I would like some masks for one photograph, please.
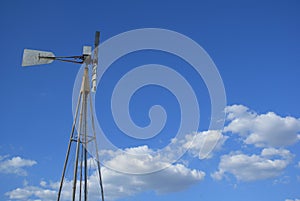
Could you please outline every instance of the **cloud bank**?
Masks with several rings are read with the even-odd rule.
[[[175,163],[169,163],[170,158],[174,157],[175,153],[180,153],[187,149],[187,153],[194,158],[201,160],[209,160],[218,156],[219,160],[218,166],[210,174],[214,180],[222,180],[232,176],[238,181],[247,182],[276,178],[284,174],[284,170],[293,162],[294,155],[288,148],[300,141],[300,119],[295,118],[290,116],[284,117],[278,115],[273,112],[268,112],[264,114],[259,114],[242,105],[232,105],[225,108],[226,116],[226,125],[224,130],[211,130],[191,133],[186,135],[183,139],[179,140],[174,138],[163,154],[148,147],[147,145],[135,147],[129,147],[123,150],[112,151],[103,149],[100,155],[105,157],[105,162],[111,166],[119,166],[124,173],[117,172],[106,167],[102,167],[103,181],[105,192],[105,197],[109,200],[114,200],[125,197],[136,195],[143,192],[155,191],[158,194],[174,192],[180,191],[186,189],[195,184],[203,181],[207,173],[203,170],[190,168],[187,162],[180,160]],[[51,182],[41,181],[40,185],[35,185],[31,186],[27,184],[6,193],[10,200],[50,200],[56,200],[57,190],[60,182]],[[0,173],[11,174],[15,174],[23,176],[28,175],[24,168],[35,165],[36,161],[14,157],[10,159],[6,157],[0,157]],[[89,176],[89,182],[90,188],[89,192],[90,200],[99,200],[99,180],[93,165],[93,170]],[[70,200],[72,186],[72,182],[66,179],[62,196],[63,200]],[[226,147],[226,142],[231,138],[238,138],[241,146],[233,147]],[[151,172],[152,169],[162,169],[160,171],[149,174],[124,174],[127,172]],[[298,201],[298,199],[286,199],[286,201]],[[220,154],[225,147],[228,152]],[[243,145],[247,145],[247,149],[243,150]],[[300,161],[295,167],[300,167]]]

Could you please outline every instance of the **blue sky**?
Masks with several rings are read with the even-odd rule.
[[[113,151],[108,158],[102,155],[104,161],[113,167],[117,164],[134,172],[144,171],[148,168],[161,167],[163,161],[169,158],[164,155],[158,155],[155,151],[169,144],[175,137],[180,121],[180,108],[175,96],[168,90],[155,85],[146,86],[137,91],[132,97],[129,110],[135,123],[141,127],[147,126],[150,122],[147,116],[150,107],[158,104],[165,108],[168,117],[164,128],[156,137],[146,140],[134,139],[127,136],[115,124],[110,107],[112,91],[116,83],[129,71],[138,66],[154,63],[168,66],[183,75],[193,88],[201,108],[199,129],[185,134],[184,141],[173,143],[169,154],[179,152],[194,135],[194,141],[185,155],[163,171],[139,176],[117,173],[107,167],[103,167],[104,185],[107,199],[124,201],[131,200],[157,200],[161,201],[178,200],[254,200],[295,201],[300,199],[300,193],[298,189],[300,178],[299,136],[300,132],[299,90],[300,42],[300,5],[297,1],[133,1],[23,1],[12,0],[0,2],[0,22],[1,28],[0,47],[2,63],[0,69],[1,108],[0,177],[0,200],[55,200],[57,185],[60,177],[72,123],[72,90],[80,65],[55,62],[50,65],[22,68],[21,61],[24,48],[51,50],[57,55],[74,55],[81,54],[83,45],[92,45],[95,30],[101,30],[101,43],[126,31],[144,28],[158,28],[171,30],[183,34],[202,46],[214,62],[224,83],[227,103],[225,127],[220,130],[208,130],[211,107],[209,93],[202,78],[188,64],[178,57],[163,52],[146,50],[129,54],[113,63],[105,73],[99,83],[95,102],[98,119],[107,137],[119,148],[131,153],[142,153],[147,157],[131,158],[121,152]],[[219,140],[212,152],[206,153],[212,146],[209,141]],[[144,165],[134,164],[134,160],[140,162]],[[95,182],[95,177],[91,176],[91,182]]]

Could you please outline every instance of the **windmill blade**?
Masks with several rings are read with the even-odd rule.
[[[95,36],[95,41],[94,45],[95,45],[93,58],[92,67],[93,65],[92,72],[92,91],[94,92],[96,91],[97,81],[97,76],[98,60],[98,49],[100,38],[100,32],[98,31],[96,31]]]
[[[23,67],[28,66],[39,65],[44,64],[48,64],[53,62],[55,58],[55,55],[51,52],[43,51],[28,49],[24,49],[23,55],[22,64]]]

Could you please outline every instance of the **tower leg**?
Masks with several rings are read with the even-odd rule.
[[[69,158],[70,151],[72,142],[73,140],[74,134],[76,123],[77,118],[78,114],[78,111],[80,104],[82,94],[81,92],[78,98],[77,107],[76,105],[75,119],[74,119],[71,131],[70,139],[69,142],[65,159],[63,170],[61,178],[60,185],[58,193],[57,201],[59,201],[61,196],[61,193],[63,185],[66,169]]]
[[[88,158],[87,151],[88,145],[88,141],[87,120],[87,113],[88,115],[87,106],[87,102],[89,94],[89,91],[85,91],[84,106],[84,118],[84,135],[83,150],[82,150],[84,154],[84,201],[87,201],[88,191],[88,167],[87,162]]]
[[[79,131],[77,135],[77,140],[76,151],[74,167],[73,181],[73,185],[72,200],[75,201],[76,191],[77,178],[78,162],[80,148],[81,140],[81,134],[82,128],[81,130],[82,125],[83,111],[83,105],[82,103],[81,107],[79,123]],[[82,95],[85,96],[85,94]],[[83,99],[85,98],[84,96]]]
[[[102,181],[101,168],[99,156],[99,152],[97,142],[95,127],[93,112],[93,105],[91,95],[90,98],[90,106],[91,116],[93,135],[93,139],[95,144],[96,154],[96,160],[98,173],[99,179],[100,188],[101,192],[101,197],[102,201],[104,201],[104,191]]]
[[[83,164],[83,159],[84,161],[83,156],[83,152],[81,152],[80,165],[80,182],[79,197],[79,201],[81,201],[82,197],[82,178]]]
[[[74,168],[73,183],[73,187],[72,200],[75,201],[76,191],[77,175],[78,165],[78,161],[80,148],[80,144],[84,143],[88,143],[86,142],[87,130],[87,98],[89,94],[89,88],[88,71],[88,67],[85,67],[82,82],[81,89],[80,93],[82,94],[82,99],[80,112],[79,123],[78,128],[79,126],[79,131],[77,137],[77,141],[76,152]],[[85,166],[86,164],[86,159],[87,161],[86,154],[84,156]],[[87,147],[82,147],[81,151],[85,151]],[[85,201],[86,201],[86,188],[85,190]],[[86,172],[85,174],[85,180],[87,179]],[[86,183],[85,181],[85,187],[86,185],[87,181]],[[86,166],[85,169],[87,168]]]

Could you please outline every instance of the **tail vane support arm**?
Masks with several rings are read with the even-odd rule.
[[[65,62],[69,62],[74,63],[83,64],[85,60],[88,57],[84,55],[81,56],[73,56],[57,57],[53,57],[43,56],[39,56],[39,59],[43,59],[56,60]]]

